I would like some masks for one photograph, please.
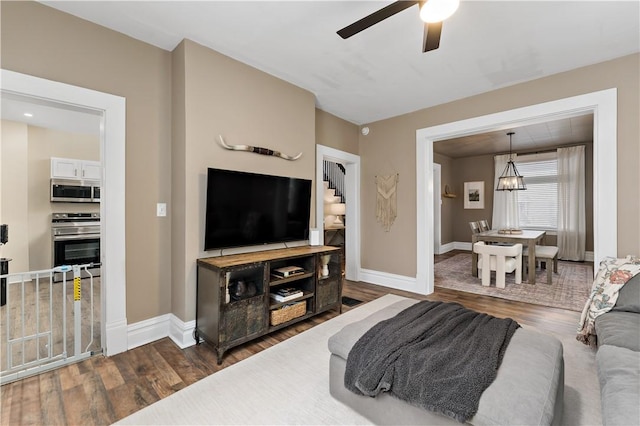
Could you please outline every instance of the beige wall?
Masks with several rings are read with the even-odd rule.
[[[456,241],[453,237],[453,217],[457,198],[442,197],[441,210],[441,243],[442,245]],[[441,194],[445,194],[445,186],[449,186],[449,192],[457,195],[461,193],[456,189],[454,182],[455,173],[452,166],[452,159],[446,156],[434,152],[434,163],[441,164]]]
[[[358,143],[359,127],[356,125],[326,112],[316,108],[315,113],[315,135],[317,144],[333,148],[353,154],[358,155]]]
[[[452,229],[453,237],[453,241],[460,242],[471,242],[471,232],[468,222],[486,219],[491,223],[492,219],[494,167],[494,162],[493,155],[483,155],[477,156],[453,159],[451,165],[453,173],[453,187],[457,196],[453,201]],[[483,209],[464,209],[464,182],[484,181],[484,194],[485,196]]]
[[[1,38],[2,68],[121,96],[126,98],[126,227],[127,320],[133,323],[170,312],[171,258],[170,223],[168,219],[155,217],[157,202],[171,202],[170,150],[171,134],[171,53],[35,2],[4,2],[0,3],[1,13]]]
[[[296,177],[315,180],[315,99],[312,93],[190,41],[184,40],[174,53],[173,66],[176,73],[174,77],[174,95],[184,97],[176,101],[175,136],[173,150],[175,154],[172,165],[174,173],[173,190],[177,198],[172,207],[181,219],[173,223],[174,252],[172,312],[185,321],[193,320],[195,316],[196,266],[195,260],[199,257],[215,255],[220,251],[203,252],[204,238],[207,167],[246,171],[264,174]],[[276,157],[223,149],[215,140],[221,134],[228,144],[246,144],[268,148],[292,155],[302,152],[302,158],[293,162]],[[184,80],[184,90],[179,88],[180,80]],[[313,212],[310,223],[314,223]]]
[[[362,248],[362,268],[415,277],[417,266],[414,254],[416,249],[416,165],[415,158],[416,130],[432,126],[616,87],[618,98],[617,182],[618,212],[618,255],[640,254],[640,170],[637,165],[640,158],[640,129],[637,122],[640,112],[640,54],[629,56],[501,89],[389,119],[369,124],[370,132],[366,139],[360,135],[360,153],[363,165],[362,182],[362,229],[368,231],[363,233]],[[374,174],[386,174],[390,171],[400,171],[400,183],[398,189],[398,218],[389,233],[385,233],[375,221],[375,187],[372,183]],[[389,141],[395,141],[391,147]]]
[[[29,234],[28,223],[26,219],[28,208],[28,175],[26,166],[28,157],[28,130],[26,124],[3,120],[0,124],[0,216],[0,224],[9,224],[8,240],[7,244],[0,246],[0,257],[12,259],[9,265],[9,273],[29,271]]]

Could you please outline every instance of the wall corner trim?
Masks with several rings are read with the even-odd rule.
[[[196,344],[192,334],[195,327],[195,321],[184,322],[172,313],[169,313],[132,324],[127,327],[128,345],[129,350],[161,339],[167,337],[171,338],[176,345],[183,349]]]
[[[384,272],[365,269],[360,269],[359,274],[360,281],[374,284],[396,289],[422,294],[425,294],[417,291],[417,283],[416,278],[393,274]]]

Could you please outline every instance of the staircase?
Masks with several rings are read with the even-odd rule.
[[[324,204],[324,229],[344,227],[344,223],[341,218],[345,213],[345,205],[342,201],[342,197],[336,194],[336,189],[330,187],[330,182],[324,180],[323,184],[324,192],[323,198]]]
[[[325,160],[323,163],[323,180],[329,182],[329,187],[335,190],[334,196],[338,196],[341,198],[341,202],[344,203],[345,201],[345,173],[346,171],[343,165],[335,162]]]

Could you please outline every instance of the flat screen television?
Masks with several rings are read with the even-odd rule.
[[[311,180],[208,168],[204,251],[209,250],[295,241],[308,239],[309,233],[311,190]]]

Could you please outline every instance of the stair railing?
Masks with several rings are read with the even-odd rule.
[[[345,196],[345,167],[341,164],[325,160],[323,163],[323,176],[324,180],[329,182],[329,187],[335,190],[335,195],[340,197],[342,203],[346,203]]]

